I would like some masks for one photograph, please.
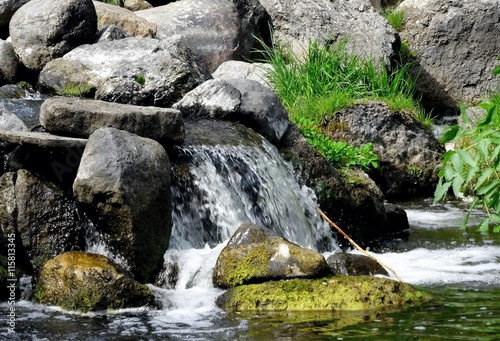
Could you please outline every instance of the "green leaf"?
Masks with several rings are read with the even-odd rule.
[[[463,183],[464,183],[464,178],[461,176],[463,175],[458,174],[453,181],[452,185],[453,191],[455,196],[459,196],[461,192],[461,188]]]
[[[449,189],[452,184],[452,182],[444,182],[443,184],[442,177],[436,187],[434,195],[434,201],[433,203],[435,204],[444,197],[447,193]]]
[[[489,168],[488,168],[481,170],[481,174],[478,179],[476,183],[475,188],[476,191],[480,189],[485,180],[487,180],[493,173],[493,169]]]
[[[451,156],[450,161],[452,162],[454,169],[456,173],[462,173],[463,170],[464,160],[461,156],[458,149],[457,148],[457,153]],[[451,179],[446,178],[449,180]]]
[[[484,218],[486,219],[482,220],[478,227],[478,231],[484,232],[489,230],[489,222],[490,222],[489,218]]]
[[[494,179],[488,183],[483,187],[480,189],[479,189],[477,194],[481,196],[482,195],[490,195],[492,191],[495,191],[500,183],[500,180],[496,179]]]
[[[466,125],[471,125],[472,123],[471,119],[470,118],[467,113],[467,110],[464,104],[462,103],[461,102],[460,107],[461,115],[463,120]]]
[[[484,158],[485,159],[487,160],[489,155],[489,151],[488,150],[492,140],[485,138],[481,140],[480,140],[477,146],[477,148]]]
[[[477,168],[469,168],[466,174],[466,177],[465,177],[463,186],[466,187],[469,183],[474,177],[476,174]]]
[[[440,140],[440,143],[444,144],[448,142],[453,140],[456,137],[459,130],[459,126],[455,125],[456,126],[451,126],[445,129],[443,133],[443,135]]]
[[[461,168],[459,169],[462,169],[463,165],[464,162],[472,167],[476,167],[476,163],[473,158],[470,152],[460,149],[456,149],[457,153],[462,161],[463,161],[460,166]],[[456,168],[458,172],[458,168],[456,166]]]

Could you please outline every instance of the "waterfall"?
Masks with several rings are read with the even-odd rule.
[[[173,160],[172,189],[173,213],[173,224],[170,248],[177,249],[202,248],[207,244],[213,247],[229,239],[242,222],[251,222],[272,229],[288,240],[303,247],[315,249],[327,239],[330,250],[337,247],[329,226],[321,218],[316,210],[316,198],[312,190],[298,184],[290,167],[285,162],[275,147],[253,131],[238,124],[208,121],[186,123],[187,138],[183,146],[178,149],[178,156]]]

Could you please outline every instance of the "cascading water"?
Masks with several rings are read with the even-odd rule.
[[[313,191],[297,183],[290,168],[286,165],[275,147],[257,134],[247,128],[236,124],[206,121],[187,124],[187,139],[183,147],[179,149],[179,156],[173,168],[173,226],[170,244],[173,249],[202,248],[206,243],[213,246],[229,239],[242,222],[251,222],[269,228],[279,233],[285,238],[301,246],[313,249],[322,248],[327,239],[327,250],[336,249],[336,244],[328,224],[323,221],[315,209],[316,203]]]

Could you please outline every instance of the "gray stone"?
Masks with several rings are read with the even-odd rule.
[[[0,131],[0,140],[11,143],[21,145],[25,144],[51,148],[61,148],[76,149],[85,147],[88,139],[66,137],[54,135],[48,133],[21,131]]]
[[[409,48],[416,56],[417,63],[414,71],[419,74],[417,89],[423,93],[423,103],[428,106],[442,108],[458,108],[460,102],[478,103],[482,97],[487,96],[489,88],[498,88],[499,78],[491,73],[498,63],[500,40],[500,25],[498,19],[500,15],[500,2],[496,0],[473,1],[405,0],[397,8],[405,13],[403,29],[400,33],[401,39],[408,43]]]
[[[97,129],[103,127],[112,127],[130,132],[140,136],[150,138],[166,144],[181,144],[185,136],[184,123],[181,113],[177,110],[167,108],[145,107],[87,99],[56,97],[46,100],[41,107],[40,122],[49,132],[69,133],[87,137]]]
[[[10,24],[10,31],[13,47],[21,62],[30,70],[39,71],[50,61],[63,55],[80,45],[92,42],[97,29],[97,17],[94,6],[91,0],[31,0],[17,11],[12,18]]]
[[[43,89],[64,94],[71,86],[87,90],[81,95],[92,96],[106,101],[148,106],[170,107],[174,103],[181,99],[183,95],[205,81],[213,77],[202,67],[196,62],[192,52],[177,40],[163,40],[135,38],[127,38],[119,40],[104,42],[98,44],[81,46],[68,53],[62,58],[54,60],[47,64],[40,74],[39,85]]]
[[[240,285],[275,280],[297,278],[312,278],[322,276],[327,272],[328,266],[323,256],[318,252],[304,248],[290,242],[268,229],[251,223],[244,223],[238,229],[218,257],[213,274],[213,282],[216,287],[228,288]]]
[[[327,262],[333,274],[340,276],[347,276],[380,275],[389,276],[388,272],[378,262],[367,256],[348,253],[335,253],[327,258]]]
[[[15,54],[11,43],[6,41],[0,40],[0,84],[10,83],[15,83],[17,79],[17,75],[19,64],[19,62]]]
[[[11,111],[8,109],[4,107],[0,107],[0,130],[11,131],[27,131],[28,129],[25,123]]]
[[[383,178],[379,183],[388,197],[397,197],[410,195],[421,195],[432,194],[437,180],[438,165],[442,162],[443,147],[432,134],[431,130],[426,130],[409,114],[402,112],[392,112],[384,102],[367,102],[358,104],[352,108],[341,110],[327,126],[325,130],[333,140],[344,141],[355,146],[359,147],[367,143],[373,143],[373,150],[379,157],[381,166],[384,171]]]
[[[10,20],[14,14],[19,8],[31,0],[0,0],[0,28],[7,27],[8,27]]]
[[[93,1],[97,14],[99,22],[101,26],[112,25],[119,27],[128,37],[155,38],[157,29],[155,24],[143,18],[138,16],[133,12],[127,9],[98,1]]]
[[[235,79],[231,80],[209,80],[184,96],[182,100],[173,105],[173,108],[180,110],[186,118],[206,118],[221,119],[240,123],[251,128],[273,143],[277,143],[285,132],[289,124],[288,115],[277,96],[270,89],[255,81],[244,79]]]
[[[163,255],[168,247],[171,230],[171,215],[170,164],[167,154],[161,145],[155,141],[113,128],[99,128],[91,135],[84,151],[73,187],[74,196],[79,202],[84,203],[96,222],[96,227],[114,253],[124,258],[131,267],[131,270],[139,281],[152,281],[154,276],[161,266]]]
[[[369,0],[336,1],[324,0],[311,1],[307,0],[262,0],[260,1],[272,18],[275,34],[275,41],[281,45],[290,46],[295,55],[300,58],[305,57],[310,40],[316,40],[321,44],[325,43],[338,42],[345,38],[348,38],[348,50],[352,49],[354,53],[363,57],[369,57],[388,65],[391,57],[394,53],[397,42],[395,31],[381,15],[375,11]]]
[[[126,38],[126,34],[118,27],[114,25],[108,25],[110,26],[105,26],[100,29],[95,38],[94,43],[97,43],[105,41],[110,41],[122,39]]]
[[[124,3],[124,8],[125,8],[131,11],[136,11],[148,9],[153,7],[150,3],[144,0],[125,0]]]
[[[15,187],[16,173],[12,172],[7,172],[0,177],[0,224],[1,232],[5,235],[11,234],[15,234],[17,225],[17,205],[15,193]]]
[[[268,83],[266,79],[266,75],[272,68],[271,64],[265,63],[251,63],[240,61],[226,61],[219,66],[212,75],[216,79],[220,79],[227,80],[241,78],[256,81],[265,86],[269,87]]]

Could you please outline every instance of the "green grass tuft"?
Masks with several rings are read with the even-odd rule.
[[[387,8],[383,13],[382,15],[388,20],[389,25],[390,25],[398,32],[400,32],[403,26],[404,16],[404,12],[397,10],[393,7],[389,8]]]

